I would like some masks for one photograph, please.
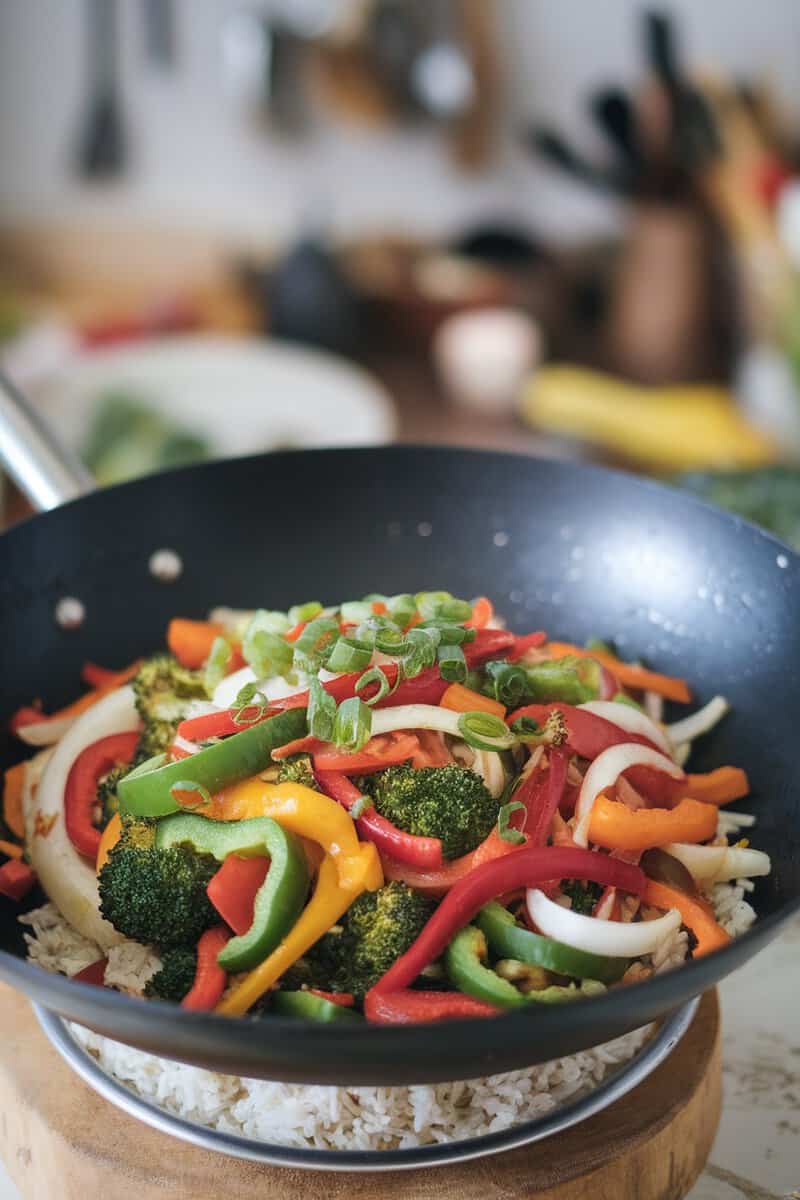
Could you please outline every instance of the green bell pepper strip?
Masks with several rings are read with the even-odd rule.
[[[606,957],[575,949],[552,939],[537,934],[520,926],[512,914],[498,902],[492,901],[478,913],[476,920],[494,954],[501,958],[511,958],[525,963],[539,966],[560,975],[609,983],[617,981],[627,969],[628,960]]]
[[[117,793],[121,812],[143,817],[161,817],[180,810],[180,806],[170,790],[178,784],[194,783],[211,795],[241,780],[257,774],[271,763],[271,751],[306,734],[306,708],[288,709],[269,719],[250,726],[181,760],[144,771],[137,770],[120,781]]]
[[[299,839],[270,818],[261,817],[225,822],[190,814],[176,814],[159,821],[156,833],[156,848],[163,849],[189,844],[198,854],[209,854],[222,863],[230,853],[244,857],[268,856],[270,860],[269,872],[255,896],[253,921],[246,933],[230,939],[216,959],[224,970],[233,973],[252,969],[268,957],[294,925],[306,902],[310,881],[305,853]]]
[[[470,925],[460,931],[449,945],[445,954],[445,968],[449,979],[459,990],[484,1002],[500,1008],[520,1007],[533,1003],[560,1003],[605,992],[605,986],[598,981],[586,980],[578,988],[573,984],[566,986],[551,986],[541,990],[522,993],[483,963],[489,954],[486,939],[480,928]]]
[[[272,994],[271,1011],[279,1015],[305,1019],[320,1023],[363,1023],[364,1019],[360,1013],[307,991],[279,991]]]
[[[602,675],[602,665],[594,659],[571,656],[558,659],[545,660],[525,666],[526,684],[525,694],[526,702],[547,701],[559,701],[575,705],[596,699],[601,695]]]

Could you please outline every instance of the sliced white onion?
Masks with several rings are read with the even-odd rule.
[[[247,628],[255,614],[255,610],[242,610],[221,606],[211,610],[208,615],[208,620],[213,623],[222,626],[223,633],[241,640],[246,632]]]
[[[690,742],[709,731],[726,715],[730,708],[728,701],[723,696],[716,696],[699,710],[683,719],[667,727],[667,732],[673,744]]]
[[[269,701],[281,699],[305,690],[309,683],[309,676],[304,672],[298,671],[294,672],[294,683],[281,676],[276,676],[265,679],[258,680],[252,668],[245,667],[224,678],[215,690],[213,697],[214,704],[220,709],[233,707],[237,696],[242,687],[249,683],[254,683],[257,689]]]
[[[771,868],[770,858],[766,853],[751,848],[731,846],[704,846],[682,843],[672,843],[662,847],[666,852],[680,861],[699,884],[708,885],[737,879],[769,875]]]
[[[756,823],[756,817],[750,814],[735,812],[720,808],[719,813],[717,831],[718,834],[728,835],[732,833],[737,834],[741,829],[752,828]]]
[[[685,767],[691,753],[692,744],[688,740],[675,746],[673,754],[674,761],[681,767]]]
[[[77,853],[67,835],[64,817],[64,794],[67,777],[76,758],[89,744],[112,734],[137,730],[140,725],[132,687],[126,686],[112,693],[78,716],[54,751],[45,768],[38,789],[30,789],[24,811],[26,842],[32,864],[46,893],[68,922],[84,936],[106,949],[122,940],[121,935],[100,915],[95,866]],[[46,836],[36,833],[37,814],[50,827]]]
[[[430,729],[462,738],[458,721],[462,714],[455,711],[437,706],[420,704],[386,707],[372,712],[372,735],[374,736],[398,730],[417,729]]]
[[[494,798],[498,799],[502,794],[506,785],[506,774],[499,754],[494,751],[474,750],[475,758],[471,768],[474,772],[481,776],[487,789]]]
[[[581,786],[576,807],[577,822],[573,834],[576,845],[588,846],[588,831],[592,810],[597,797],[603,792],[613,787],[620,775],[631,767],[641,765],[661,771],[676,779],[684,779],[684,773],[671,759],[656,751],[637,743],[626,743],[605,749],[590,765]]]
[[[579,914],[552,901],[540,890],[532,888],[526,892],[527,909],[534,924],[546,936],[583,951],[613,957],[635,957],[652,952],[682,924],[682,917],[674,908],[658,919],[628,923],[604,920]]]
[[[672,757],[673,751],[672,744],[662,729],[651,718],[641,711],[627,704],[611,701],[597,700],[580,704],[580,708],[603,718],[626,732],[646,737],[662,750],[664,754]]]
[[[644,692],[642,701],[644,709],[647,714],[654,722],[661,723],[663,719],[664,701],[663,697],[658,693],[649,690]]]
[[[61,718],[44,720],[28,725],[19,727],[16,731],[16,736],[28,745],[41,747],[55,745],[73,724],[77,718],[76,716],[65,716]]]

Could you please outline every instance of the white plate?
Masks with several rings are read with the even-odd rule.
[[[32,397],[65,443],[79,451],[83,449],[97,401],[110,391],[127,391],[153,405],[180,429],[196,432],[208,438],[214,458],[242,455],[283,447],[303,448],[381,444],[392,439],[395,429],[394,407],[384,388],[363,369],[331,355],[277,341],[200,335],[170,338],[82,354],[36,388]]]

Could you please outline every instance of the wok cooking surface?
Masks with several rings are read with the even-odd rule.
[[[201,617],[214,605],[284,607],[303,599],[337,600],[367,593],[442,588],[467,597],[486,592],[516,632],[544,628],[554,637],[582,641],[592,635],[613,639],[624,657],[645,658],[663,671],[688,677],[698,704],[722,692],[735,710],[696,750],[691,761],[697,771],[728,761],[747,768],[754,794],[738,806],[759,816],[753,843],[772,855],[773,873],[758,883],[753,899],[759,918],[752,930],[721,951],[652,980],[574,1004],[483,1021],[396,1029],[299,1026],[273,1018],[256,1023],[188,1012],[73,983],[25,964],[18,905],[0,900],[0,975],[47,1007],[143,1049],[235,1073],[304,1082],[403,1083],[474,1077],[542,1061],[606,1040],[663,1014],[707,987],[752,955],[800,905],[800,800],[791,753],[800,717],[800,560],[771,536],[671,489],[596,468],[468,450],[397,448],[282,453],[189,468],[92,495],[13,529],[0,540],[0,627],[3,631],[0,715],[40,695],[47,712],[75,697],[83,660],[118,666],[162,646],[167,622],[173,614]],[[147,570],[151,553],[164,546],[178,551],[185,569],[174,584],[159,583]],[[88,614],[81,628],[65,632],[52,619],[56,602],[66,594],[81,599]],[[0,759],[4,766],[20,756],[20,748],[3,732]]]

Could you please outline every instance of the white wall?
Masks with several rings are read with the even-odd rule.
[[[463,176],[451,166],[435,133],[417,129],[382,133],[322,128],[307,142],[288,144],[250,129],[224,95],[219,68],[219,28],[222,17],[242,0],[176,0],[180,26],[180,65],[178,74],[162,76],[143,63],[137,0],[123,0],[125,106],[131,144],[131,168],[123,183],[88,186],[77,181],[70,161],[83,108],[84,5],[81,0],[0,0],[0,221],[101,217],[107,221],[205,225],[270,237],[297,229],[303,222],[321,215],[337,234],[392,226],[434,232],[486,211],[514,213],[552,235],[563,236],[606,227],[614,219],[611,208],[518,152],[509,141],[498,151],[492,170],[478,177]],[[635,78],[641,69],[637,0],[493,0],[508,79],[508,129],[535,114],[555,121],[588,147],[599,144],[581,105],[588,86],[606,81]],[[674,0],[661,6],[679,15],[688,59],[698,67],[712,63],[745,74],[773,78],[787,104],[800,114],[800,0]]]

